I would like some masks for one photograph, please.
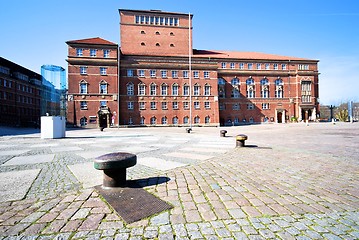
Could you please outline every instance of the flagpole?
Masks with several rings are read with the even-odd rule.
[[[189,47],[189,82],[190,102],[190,128],[192,131],[192,76],[191,59],[192,50],[191,39],[191,16],[189,12],[189,28],[188,26],[189,34],[188,33],[189,39],[188,38]]]

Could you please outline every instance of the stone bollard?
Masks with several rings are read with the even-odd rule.
[[[122,152],[112,153],[103,155],[96,158],[94,162],[94,168],[99,170],[103,170],[104,175],[103,176],[103,187],[108,188],[112,188],[124,186],[126,185],[126,168],[134,166],[137,162],[137,156],[134,154]]]
[[[244,147],[245,145],[245,140],[249,139],[248,138],[247,135],[241,134],[240,134],[236,136],[236,147]]]
[[[225,136],[227,132],[226,130],[221,130],[220,133],[220,137],[225,137]]]
[[[186,132],[189,133],[193,130],[190,128],[186,128]]]

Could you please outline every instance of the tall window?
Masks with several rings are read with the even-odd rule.
[[[177,125],[178,123],[178,117],[173,117],[172,120],[172,124]]]
[[[230,64],[230,68],[233,69],[235,68],[235,63],[231,62]]]
[[[269,98],[269,83],[268,79],[265,78],[260,81],[261,89],[261,98]]]
[[[97,50],[95,49],[90,49],[90,56],[92,57],[96,57],[96,54]]]
[[[255,96],[254,80],[251,78],[250,78],[246,80],[247,90],[247,98],[254,98]]]
[[[80,57],[83,56],[83,49],[79,48],[81,49],[76,49],[76,55]]]
[[[253,63],[248,63],[247,66],[248,70],[252,70],[253,68]]]
[[[276,79],[275,82],[275,98],[283,98],[283,80],[281,79]]]
[[[240,63],[239,68],[239,69],[243,70],[241,69],[244,69],[244,63]]]
[[[143,69],[139,70],[138,71],[138,76],[141,77],[145,77],[145,70],[141,70]]]
[[[156,123],[156,117],[151,117],[150,121],[151,123],[151,125],[155,125]]]
[[[221,63],[221,68],[224,69],[226,68],[226,63],[224,62]]]
[[[199,124],[200,123],[200,119],[199,116],[197,116],[194,118],[194,122],[195,124]]]
[[[210,118],[211,117],[207,116],[205,118],[205,124],[209,124],[210,122]]]
[[[108,90],[107,92],[108,86],[108,85],[105,81],[101,81],[100,84],[100,93],[103,94],[107,94]]]
[[[174,96],[178,96],[178,89],[179,87],[177,83],[176,83],[172,85],[172,95]]]
[[[161,70],[161,77],[163,78],[167,78],[167,70]]]
[[[178,102],[172,102],[172,107],[175,111],[176,110],[180,107],[178,107]]]
[[[86,81],[82,80],[80,83],[80,93],[83,94],[87,94],[88,92],[88,88],[87,90],[88,83]]]
[[[110,57],[110,51],[111,50],[105,49],[103,51],[103,57],[106,58]]]
[[[138,95],[143,95],[141,96],[145,95],[145,91],[146,87],[144,83],[140,83],[138,86]]]
[[[310,103],[311,101],[311,81],[302,81],[301,84],[301,94],[302,102],[305,103]]]
[[[177,70],[173,70],[172,73],[172,78],[178,78],[178,71]]]
[[[156,91],[156,84],[152,83],[151,82],[150,89],[150,94],[151,96],[155,96],[157,94]]]
[[[257,70],[261,70],[261,64],[259,63],[256,64],[257,68],[256,66]]]
[[[188,124],[189,122],[189,118],[187,116],[183,118],[183,122],[184,124]]]
[[[128,69],[127,72],[127,77],[133,77],[134,75],[134,70],[132,69]]]
[[[150,70],[150,76],[151,78],[155,78],[156,76],[156,70]]]
[[[127,84],[127,95],[130,96],[134,95],[134,84],[130,82],[130,83]]]
[[[231,85],[233,86],[237,86],[241,83],[240,82],[238,78],[233,78],[231,81]]]
[[[167,104],[167,102],[163,102],[161,103],[162,109],[163,110],[167,110],[168,109]]]
[[[204,77],[205,79],[209,79],[210,78],[209,74],[209,71],[204,71]]]
[[[278,64],[274,63],[276,64],[273,64],[273,66],[274,70],[278,70]]]
[[[167,123],[167,117],[166,116],[161,118],[161,123],[164,125],[168,124]]]
[[[144,125],[145,123],[145,119],[146,118],[142,117],[140,119],[140,125]]]
[[[161,95],[164,96],[168,95],[168,88],[167,84],[163,83],[161,86]]]
[[[204,95],[207,96],[211,95],[211,88],[209,84],[205,84],[204,89]]]
[[[282,64],[282,66],[281,64],[282,70],[286,70],[287,69],[287,65],[286,64]]]
[[[270,70],[270,64],[266,63],[265,66],[265,70]]]
[[[193,71],[193,77],[195,78],[199,78],[199,71]]]
[[[81,66],[80,69],[80,74],[85,75],[83,74],[87,74],[87,67],[85,66]]]
[[[100,74],[103,75],[107,75],[107,68],[105,67],[100,67]]]
[[[183,87],[183,94],[184,96],[188,96],[189,94],[189,90],[190,88],[186,83]]]
[[[189,78],[188,70],[184,70],[183,73],[183,78]]]
[[[133,110],[134,108],[134,102],[130,101],[131,102],[127,102],[128,110]]]
[[[200,95],[200,88],[199,84],[196,83],[194,86],[193,91],[193,95],[196,96]]]

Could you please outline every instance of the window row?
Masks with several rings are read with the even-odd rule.
[[[221,66],[222,69],[228,69],[226,68],[233,69],[239,69],[244,70],[242,69],[253,70],[279,70],[279,65],[281,70],[287,70],[287,64],[280,64],[276,63],[272,64],[266,63],[238,63],[230,62],[232,63],[222,62],[220,66]]]
[[[180,78],[178,77],[189,78],[191,73],[187,70],[180,71],[176,70],[149,70],[140,69],[136,71],[137,70],[132,69],[128,69],[127,72],[127,77],[146,77],[155,78],[159,76],[158,74],[160,74],[161,78],[168,78],[169,73],[172,78]],[[193,71],[192,72],[192,77],[195,78],[200,78],[200,71],[196,70],[195,70]],[[203,78],[208,79],[210,78],[210,72],[208,71],[203,71]],[[136,73],[137,75],[134,74]]]
[[[157,16],[141,15],[136,15],[135,18],[135,23],[138,24],[158,25],[175,26],[179,26],[179,18],[173,17],[161,17]]]
[[[160,102],[162,103],[154,102],[149,102],[149,105],[150,109],[153,110],[157,110],[159,106],[157,105],[160,105],[160,108],[163,110],[167,110],[171,107],[173,110],[177,110],[180,109],[179,104],[179,102],[175,101],[170,103],[166,102]],[[138,105],[139,110],[146,110],[148,106],[147,105],[148,103],[146,102],[139,102]],[[135,102],[131,101],[130,101],[128,102],[127,103],[127,109],[130,110],[134,110],[135,106],[134,107]],[[193,104],[193,108],[197,110],[201,109],[199,101],[194,101]],[[183,108],[183,109],[187,110],[190,109],[190,103],[188,102],[182,102]],[[208,101],[204,102],[204,109],[210,109],[210,103],[211,102]]]
[[[142,29],[140,33],[142,34],[146,34],[147,33],[143,30]],[[161,35],[159,31],[157,31],[156,30],[155,35]],[[176,35],[172,32],[171,31],[169,35],[171,36],[175,36]]]
[[[161,45],[161,44],[157,42],[155,45],[156,47],[160,47]],[[145,42],[141,42],[141,46],[146,46],[146,43]],[[176,46],[172,43],[168,46],[173,47],[174,47]]]
[[[90,49],[89,54],[90,57],[95,57],[97,56],[99,51],[101,51],[102,55],[102,57],[106,58],[110,57],[110,50],[108,49],[104,49],[100,50],[96,49]],[[76,56],[80,57],[84,56],[84,49],[82,48],[76,48]]]
[[[148,94],[147,95],[154,96],[160,95],[163,96],[171,95],[174,96],[179,96],[180,94],[180,87],[177,83],[173,84],[170,88],[166,83],[162,83],[159,87],[156,83],[151,83],[148,88],[147,92]],[[131,82],[127,84],[127,96],[131,96],[135,95],[135,89],[134,84]],[[138,83],[138,95],[142,96],[146,95],[146,89],[147,87],[144,83],[140,83],[139,85]],[[197,96],[201,95],[201,87],[197,82],[193,87],[193,96]],[[184,84],[182,88],[182,95],[185,96],[189,96],[190,94],[190,85],[186,84]],[[210,96],[211,94],[211,87],[209,84],[205,84],[203,88],[203,95],[206,96]],[[169,89],[171,90],[171,94],[170,94]]]
[[[26,85],[21,84],[17,84],[17,90],[29,93],[33,94],[32,93],[34,92],[34,88]],[[13,81],[5,79],[0,79],[0,85],[2,85],[6,88],[12,88],[13,86]]]
[[[16,97],[16,102],[20,103],[29,104],[39,104],[41,100],[31,97],[19,95],[15,95],[13,93],[4,92],[0,91],[0,99],[7,100],[12,100],[14,99],[14,95]]]
[[[79,71],[80,69],[80,74],[83,75],[87,75],[87,73],[88,67],[86,66],[80,66]],[[105,67],[99,67],[99,71],[100,75],[107,75],[107,68]]]
[[[240,79],[236,77],[237,78],[233,78],[230,83],[232,86],[236,86],[241,84]],[[255,80],[251,77],[249,77],[249,78],[245,80],[245,84],[248,85],[255,85]],[[270,84],[269,80],[265,77],[259,81],[260,85],[268,85]],[[282,79],[278,77],[275,81],[274,79],[274,84],[277,86],[283,86],[283,81]],[[228,82],[226,80],[222,78],[218,78],[218,85],[224,85]]]
[[[81,80],[80,84],[79,85],[79,93],[82,94],[88,94],[88,84],[85,80]],[[99,93],[102,94],[107,94],[108,92],[108,83],[106,81],[102,80],[99,84]]]
[[[228,105],[232,105],[231,109],[234,110],[241,110],[241,104],[239,103],[230,104],[220,103],[219,108],[219,110],[224,110],[228,109],[225,107]],[[255,104],[251,103],[248,103],[244,105],[247,110],[254,110],[255,108]],[[270,104],[268,103],[262,103],[261,106],[262,110],[269,110],[270,108]]]

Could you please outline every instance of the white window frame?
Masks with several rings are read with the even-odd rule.
[[[175,84],[172,85],[172,95],[174,96],[178,96],[179,94],[179,85],[175,83]]]
[[[195,84],[193,88],[193,95],[195,96],[199,96],[200,94],[200,86],[197,84]]]
[[[172,109],[177,110],[179,109],[179,106],[177,101],[173,102],[172,103]]]
[[[161,70],[161,77],[163,78],[167,78],[167,70]]]
[[[107,68],[105,67],[100,67],[100,75],[107,75]]]
[[[134,102],[133,101],[129,101],[128,103],[127,101],[127,109],[129,110],[133,110],[134,108]]]
[[[235,69],[235,63],[231,62],[230,65],[230,69]]]
[[[150,95],[152,96],[156,96],[157,94],[157,85],[153,83],[151,84],[150,85]]]
[[[156,70],[150,70],[150,77],[152,78],[156,78]]]
[[[200,108],[200,102],[198,101],[194,101],[194,109],[199,110]]]
[[[76,56],[81,57],[83,56],[83,49],[81,48],[77,48],[76,51]]]
[[[172,78],[178,78],[178,70],[172,70],[171,75],[172,73]]]
[[[97,53],[97,49],[90,49],[90,57],[96,57]]]
[[[157,109],[156,102],[150,102],[150,109],[152,110],[156,110]]]
[[[146,95],[146,85],[142,83],[138,85],[138,95],[142,96]]]
[[[145,107],[145,103],[147,102],[139,102],[139,109],[142,110],[147,109]]]
[[[195,70],[197,71],[193,71],[193,78],[199,78],[199,71]]]
[[[205,79],[209,79],[210,78],[210,74],[209,71],[204,71],[204,77]]]
[[[110,56],[110,50],[108,49],[103,49],[103,57],[105,58],[109,58]]]
[[[138,77],[145,77],[145,70],[141,69],[139,69],[138,72]]]
[[[204,104],[205,109],[210,109],[210,102],[209,101],[205,101]]]
[[[183,74],[183,78],[187,78],[185,79],[189,78],[189,75],[188,70],[185,70],[181,73]]]
[[[89,67],[85,66],[80,66],[80,74],[82,75],[86,75],[87,73],[87,68]]]

